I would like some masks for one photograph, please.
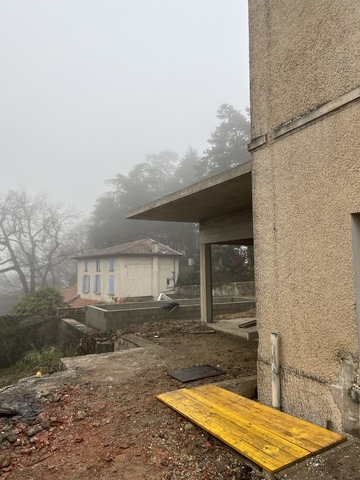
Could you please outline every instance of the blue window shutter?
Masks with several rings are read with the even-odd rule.
[[[82,276],[81,279],[81,288],[82,292],[85,292],[85,276]]]
[[[86,275],[84,280],[85,292],[88,293],[90,292],[90,276],[88,275]]]
[[[114,290],[114,275],[109,275],[109,293],[110,295],[114,295],[115,291]]]
[[[115,258],[111,257],[109,259],[109,269],[110,271],[114,271],[114,259]]]
[[[98,275],[98,292],[96,293],[100,294],[101,292],[101,277],[102,276]]]
[[[97,293],[97,275],[94,275],[93,280],[93,292],[96,293]]]

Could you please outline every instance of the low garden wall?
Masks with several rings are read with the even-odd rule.
[[[60,318],[67,318],[77,320],[78,322],[85,323],[86,319],[86,306],[81,306],[83,307],[66,307],[57,309],[57,317]]]
[[[93,329],[76,320],[68,318],[63,318],[59,320],[59,333],[58,340],[61,348],[64,350],[69,347],[77,347],[81,340],[88,335],[92,335],[96,334],[96,330]]]
[[[212,291],[213,297],[244,297],[255,298],[255,281],[250,281],[248,282],[234,282],[226,284],[212,284]],[[175,288],[175,295],[177,298],[186,297],[184,298],[200,297],[200,285],[189,285],[187,286],[180,286]]]
[[[201,316],[199,299],[188,299],[179,301],[180,305],[174,310],[162,308],[163,302],[147,302],[146,306],[141,302],[142,308],[136,307],[128,308],[129,304],[88,306],[86,314],[86,326],[105,332],[114,331],[126,328],[132,324],[142,324],[151,321],[163,320],[168,314],[170,319],[197,319]],[[239,313],[250,309],[255,308],[255,301],[247,299],[228,299],[222,298],[218,301],[214,298],[213,311],[214,316],[231,313]]]

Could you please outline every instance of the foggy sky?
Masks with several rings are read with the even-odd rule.
[[[97,197],[108,189],[104,182],[118,173],[127,174],[134,165],[145,160],[146,155],[169,149],[183,156],[189,144],[201,153],[208,147],[207,141],[218,123],[215,113],[222,103],[228,103],[243,111],[249,104],[247,0],[0,0],[0,194],[22,185],[30,193],[48,192],[50,200],[68,203],[89,214]]]

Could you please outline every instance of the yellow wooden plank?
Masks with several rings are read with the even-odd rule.
[[[252,420],[245,418],[241,415],[229,405],[228,406],[225,402],[220,404],[215,402],[210,398],[207,398],[197,392],[197,389],[192,389],[187,391],[187,395],[202,404],[205,408],[209,409],[230,422],[235,426],[242,429],[246,432],[251,432],[251,439],[250,443],[254,443],[254,445],[259,446],[264,441],[266,445],[271,444],[277,447],[283,452],[294,458],[300,458],[311,453],[306,449],[299,446],[290,441],[285,437],[277,434],[269,429],[265,429],[257,423],[255,418]]]
[[[203,405],[190,398],[185,395],[181,395],[181,398],[175,398],[172,396],[159,395],[157,398],[202,428],[218,438],[225,443],[246,457],[253,460],[253,450],[244,437],[243,432],[237,432],[236,428],[229,427],[224,419],[205,410]],[[259,454],[255,456],[256,462],[265,468],[265,464],[269,471],[276,472],[280,467],[278,461],[267,454],[259,451]],[[219,429],[220,424],[222,427],[222,435],[218,436],[216,433]]]
[[[213,385],[208,385],[192,389],[182,389],[158,395],[158,399],[195,423],[243,455],[270,472],[274,473],[300,460],[346,440],[345,437],[279,411],[232,393]]]
[[[240,425],[233,422],[230,415],[225,412],[218,406],[211,406],[204,398],[200,399],[191,394],[191,390],[183,389],[159,395],[157,398],[195,423],[243,455],[267,470],[274,473],[298,461],[302,458],[309,456],[309,452],[279,438],[274,442],[274,438],[267,432],[262,431],[255,425]]]
[[[296,444],[308,450],[313,453],[318,453],[330,447],[346,441],[346,437],[285,413],[253,401],[213,385],[207,385],[194,389],[200,394],[212,399],[215,403],[226,404],[228,408],[235,410],[243,417],[286,438]]]

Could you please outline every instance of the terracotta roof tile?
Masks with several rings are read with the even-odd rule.
[[[74,300],[70,305],[70,306],[77,307],[91,305],[95,305],[104,302],[100,302],[95,300],[86,299],[78,297],[79,298],[74,299]]]
[[[77,284],[74,284],[62,290],[61,292],[64,298],[64,300],[67,304],[68,303],[72,300],[78,296],[77,291]]]
[[[80,296],[77,292],[77,284],[73,284],[75,285],[70,286],[65,289],[64,288],[61,292],[64,298],[65,303],[66,303],[70,306],[82,306],[99,304],[100,302],[96,300],[92,300],[88,299],[80,298]]]

